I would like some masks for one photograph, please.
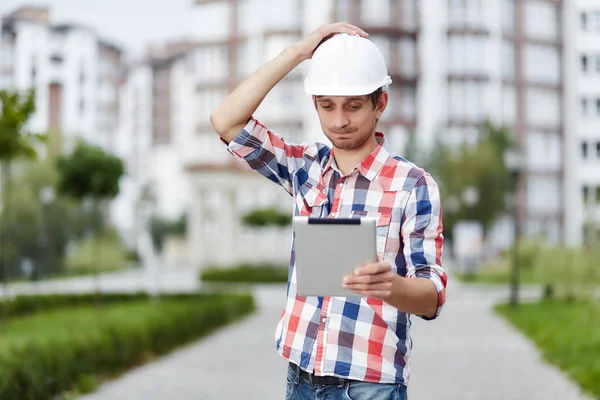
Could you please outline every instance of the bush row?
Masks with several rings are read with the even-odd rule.
[[[19,295],[12,299],[6,301],[9,314],[11,317],[18,316],[22,316],[38,312],[52,311],[61,308],[78,306],[95,304],[97,301],[101,305],[109,305],[119,303],[143,300],[147,300],[151,298],[146,292],[139,292],[137,293],[102,293],[97,295],[92,293],[80,294],[59,294],[37,295]],[[178,294],[168,296],[168,299],[198,297],[198,294]],[[0,309],[2,306],[2,301],[0,301]]]
[[[37,400],[53,399],[55,395],[76,388],[84,391],[92,389],[83,384],[95,381],[99,377],[112,376],[203,335],[215,328],[254,310],[253,298],[248,295],[214,295],[163,296],[159,301],[140,300],[140,294],[135,301],[116,302],[109,307],[84,306],[60,309],[11,320],[0,336],[0,399]]]
[[[222,282],[237,282],[260,283],[280,283],[287,282],[288,276],[288,268],[269,264],[256,265],[246,264],[230,267],[211,267],[203,270],[201,276],[201,280],[205,281]]]

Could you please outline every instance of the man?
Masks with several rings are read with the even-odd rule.
[[[291,254],[286,305],[276,331],[276,342],[279,353],[289,361],[287,399],[406,399],[409,366],[408,362],[412,341],[409,335],[410,313],[430,320],[438,316],[445,299],[446,275],[440,265],[443,241],[439,190],[431,176],[407,161],[391,154],[386,148],[384,135],[374,130],[388,103],[388,93],[384,90],[391,82],[382,54],[362,29],[344,22],[322,26],[302,40],[288,47],[277,57],[242,82],[211,114],[211,122],[232,154],[243,159],[255,170],[285,188],[295,200],[295,215],[332,218],[369,216],[377,218],[378,262],[359,267],[340,284],[361,296],[353,297],[297,297],[293,245]],[[305,82],[306,91],[312,96],[324,134],[332,143],[332,149],[320,143],[300,145],[288,144],[253,118],[253,114],[270,90],[301,62],[312,57],[310,72]]]

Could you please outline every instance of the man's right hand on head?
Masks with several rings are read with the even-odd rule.
[[[336,34],[341,33],[345,33],[351,35],[359,35],[366,38],[368,34],[360,28],[351,24],[339,22],[339,23],[326,24],[321,26],[302,40],[297,42],[292,45],[303,61],[304,60],[310,59],[316,48],[324,41]]]

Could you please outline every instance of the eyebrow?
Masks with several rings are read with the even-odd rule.
[[[329,97],[321,96],[316,96],[317,103],[318,102],[326,102],[331,101],[333,100]],[[346,99],[346,102],[355,101],[366,101],[365,97],[364,96],[362,97],[350,97]]]

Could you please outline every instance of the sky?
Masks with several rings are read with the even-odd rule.
[[[194,0],[98,0],[94,1],[86,0],[47,0],[43,1],[35,0],[28,1],[18,0],[0,0],[0,15],[4,15],[24,5],[49,6],[51,14],[50,18],[52,24],[68,23],[80,23],[94,28],[102,38],[109,40],[122,47],[133,56],[143,53],[149,43],[163,43],[167,41],[190,37],[195,21]]]

